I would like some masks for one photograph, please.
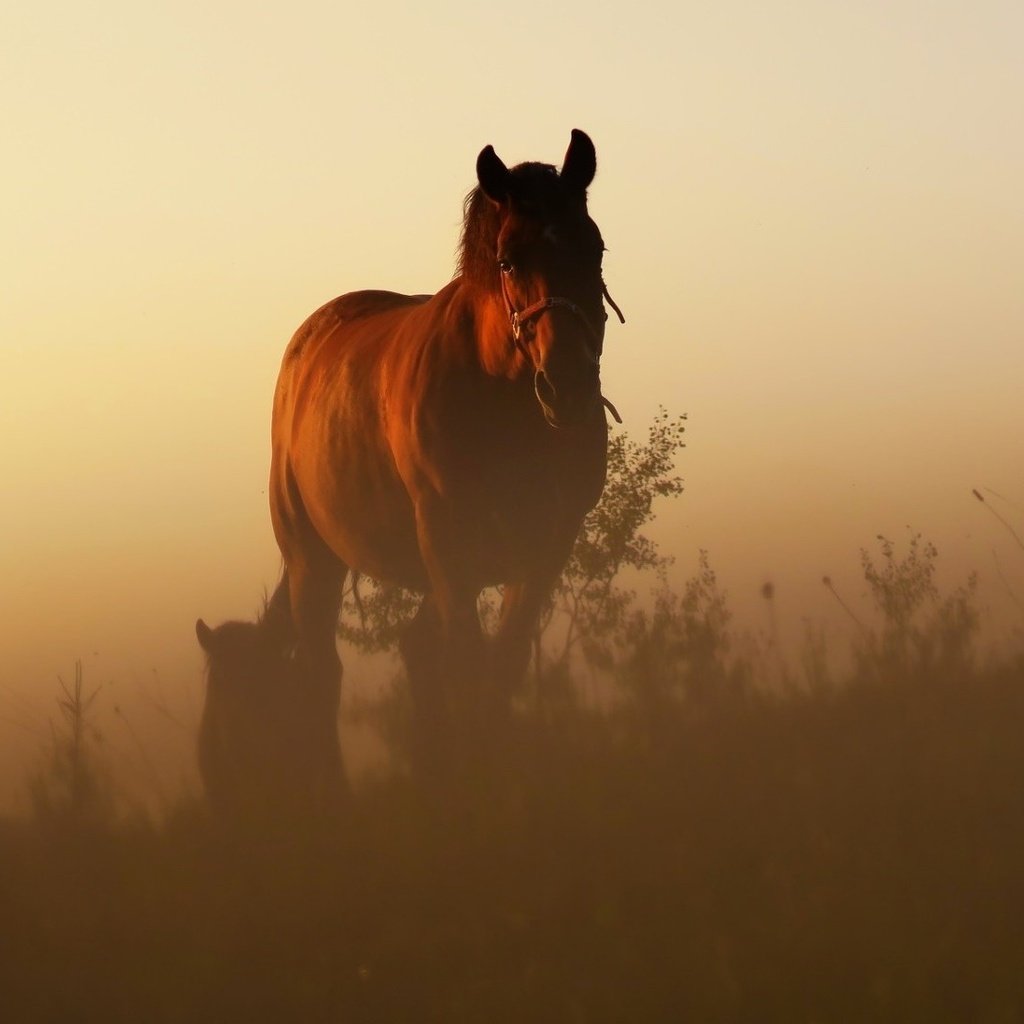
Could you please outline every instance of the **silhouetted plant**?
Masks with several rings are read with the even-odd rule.
[[[661,554],[656,543],[641,531],[654,517],[655,499],[681,495],[684,481],[675,473],[675,456],[684,445],[686,414],[673,418],[662,407],[649,428],[646,442],[634,442],[625,431],[614,435],[609,440],[607,481],[599,504],[586,517],[571,556],[553,592],[552,601],[541,623],[542,631],[557,623],[559,631],[546,654],[547,661],[567,666],[576,647],[591,667],[608,670],[614,662],[616,647],[621,646],[636,593],[622,583],[622,573],[652,573],[660,580],[673,559]]]
[[[816,694],[830,692],[834,687],[832,669],[829,661],[827,637],[824,624],[807,619],[803,619],[803,641],[800,653],[801,675],[804,683],[809,691]]]
[[[847,603],[839,593],[829,575],[822,576],[822,583],[853,623],[862,631],[866,628]]]
[[[708,551],[701,549],[697,573],[685,583],[681,594],[664,585],[655,594],[653,609],[632,609],[625,628],[616,678],[653,725],[663,712],[685,701],[700,703],[726,695],[734,696],[745,691],[751,681],[751,668],[748,659],[736,655],[729,627],[732,616],[727,604],[727,594],[719,587],[716,574],[709,564]]]
[[[878,629],[865,629],[855,642],[854,653],[858,676],[870,678],[903,679],[968,668],[973,658],[973,639],[979,624],[979,616],[974,603],[977,581],[975,573],[943,599],[934,580],[938,549],[918,532],[912,532],[906,554],[898,558],[893,540],[880,534],[881,559],[877,562],[866,549],[861,549],[861,564],[873,603],[881,621]]]
[[[90,719],[90,712],[101,687],[87,695],[84,689],[82,662],[78,660],[75,664],[74,680],[70,685],[58,676],[61,693],[57,700],[61,715],[60,728],[51,723],[51,746],[46,764],[31,781],[30,790],[34,812],[40,821],[82,823],[97,822],[109,816],[112,810],[112,796],[105,784],[94,749],[103,738]]]
[[[922,653],[930,656],[932,665],[948,675],[953,673],[966,675],[974,666],[974,651],[973,642],[980,625],[980,615],[975,603],[977,584],[977,573],[970,572],[967,581],[939,602],[927,624],[922,639]]]
[[[382,586],[370,578],[354,574],[346,586],[338,629],[339,637],[365,653],[378,653],[395,647],[404,626],[414,615],[420,600],[419,595],[398,586]]]
[[[882,547],[882,562],[877,566],[866,548],[861,550],[861,560],[864,577],[869,586],[874,603],[882,615],[886,630],[897,635],[905,633],[915,614],[926,601],[935,599],[938,593],[934,583],[935,561],[938,554],[936,547],[919,533],[911,534],[908,553],[897,561],[894,542],[880,534],[876,537]]]

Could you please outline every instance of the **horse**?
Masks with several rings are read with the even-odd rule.
[[[400,645],[420,718],[432,728],[450,719],[476,678],[487,677],[503,700],[526,671],[533,632],[550,590],[567,561],[584,517],[603,493],[608,431],[599,372],[609,303],[624,322],[603,281],[603,237],[588,212],[587,195],[597,167],[595,147],[586,133],[574,128],[561,168],[532,161],[508,168],[489,144],[476,159],[477,184],[467,196],[455,277],[433,296],[371,290],[346,293],[320,307],[298,329],[284,353],[273,402],[269,509],[284,568],[273,602],[288,601],[297,661],[303,666],[307,698],[323,728],[318,741],[325,778],[341,770],[337,728],[342,668],[335,642],[344,581],[351,572],[423,593],[421,604]],[[504,588],[497,633],[484,639],[477,610],[478,594],[489,585]]]

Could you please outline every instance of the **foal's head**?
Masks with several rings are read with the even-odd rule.
[[[509,322],[509,345],[515,344],[533,377],[535,392],[546,420],[553,426],[569,426],[594,414],[600,405],[599,362],[602,350],[606,315],[603,302],[602,257],[604,246],[599,230],[587,212],[587,190],[596,172],[595,148],[587,135],[575,129],[560,172],[550,165],[528,162],[509,169],[488,145],[477,159],[478,186],[468,196],[460,259],[461,274],[503,306]]]
[[[230,816],[258,812],[277,812],[288,807],[309,790],[310,769],[306,757],[317,727],[301,698],[294,661],[277,625],[266,616],[255,622],[227,622],[213,629],[200,620],[196,624],[197,637],[207,657],[207,684],[198,744],[200,774],[209,802],[216,812]]]

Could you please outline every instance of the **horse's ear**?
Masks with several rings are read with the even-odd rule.
[[[212,653],[212,647],[214,639],[214,631],[204,622],[202,618],[197,619],[195,628],[198,641],[203,650],[207,653]]]
[[[563,181],[572,188],[584,192],[591,183],[596,173],[596,152],[593,143],[587,134],[578,129],[572,129],[570,144],[566,152],[560,176]]]
[[[509,170],[495,152],[492,146],[488,145],[479,154],[476,165],[477,176],[480,187],[484,194],[493,202],[500,205],[508,199],[511,176]]]

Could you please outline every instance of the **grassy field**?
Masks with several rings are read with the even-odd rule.
[[[328,821],[280,813],[229,827],[194,798],[168,802],[158,817],[125,810],[90,741],[93,691],[78,672],[58,693],[62,718],[50,761],[34,779],[32,816],[0,820],[0,1017],[6,1022],[588,1022],[1022,1022],[1024,1013],[1024,657],[1012,650],[980,660],[974,575],[944,595],[936,588],[936,547],[912,531],[902,548],[883,536],[860,559],[872,606],[854,612],[827,576],[821,582],[856,626],[846,658],[828,650],[823,631],[808,627],[797,668],[786,663],[776,641],[773,587],[762,588],[772,630],[758,642],[734,636],[728,603],[704,552],[696,575],[675,593],[662,586],[645,605],[618,583],[622,567],[657,573],[666,561],[637,533],[659,488],[675,494],[670,457],[680,432],[659,420],[647,448],[622,448],[622,466],[649,465],[649,486],[607,488],[608,514],[587,528],[555,596],[557,617],[513,719],[490,737],[463,730],[467,747],[432,781],[395,769],[360,788],[347,809]],[[369,650],[385,648],[396,619],[389,594],[369,598],[346,639]],[[405,706],[400,686],[382,703],[360,709],[401,764]]]
[[[567,704],[554,715],[525,715],[445,785],[424,785],[399,774],[367,787],[337,822],[281,821],[231,830],[209,819],[200,805],[180,804],[158,823],[98,811],[86,819],[55,809],[0,824],[0,988],[6,1021],[598,1021],[1024,1021],[1024,664],[905,680],[869,681],[769,698],[749,691],[650,706],[631,699],[600,715]]]

